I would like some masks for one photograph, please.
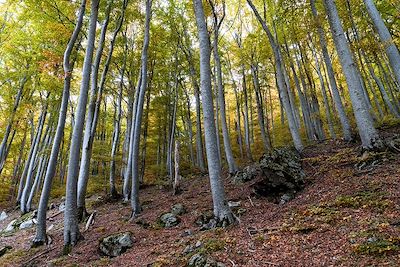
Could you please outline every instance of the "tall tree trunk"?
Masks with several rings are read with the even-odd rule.
[[[218,49],[219,31],[221,25],[225,15],[225,3],[224,6],[224,14],[222,18],[218,21],[217,14],[211,0],[210,2],[213,10],[214,24],[214,31],[213,52],[216,72],[215,75],[217,80],[218,100],[220,109],[220,113],[222,133],[224,145],[225,154],[230,174],[235,174],[238,169],[237,165],[233,156],[232,148],[230,139],[226,117],[227,117],[226,110],[225,102],[224,87],[222,79],[222,72],[221,61]]]
[[[43,108],[40,118],[38,122],[38,126],[34,141],[32,144],[33,149],[32,152],[31,156],[29,159],[28,170],[27,168],[25,184],[22,193],[20,201],[20,209],[22,214],[29,212],[29,210],[27,206],[27,202],[33,181],[32,181],[34,173],[34,169],[36,161],[43,130],[47,113],[47,102]]]
[[[138,167],[139,153],[139,149],[141,130],[142,120],[144,101],[147,84],[147,70],[148,50],[150,38],[150,26],[151,12],[152,0],[146,0],[146,7],[145,26],[143,46],[141,58],[141,78],[140,89],[137,101],[136,111],[133,113],[135,114],[133,122],[134,122],[132,129],[133,133],[132,152],[132,181],[131,198],[132,218],[136,217],[136,215],[140,213],[141,210],[139,200],[139,172]]]
[[[334,104],[338,113],[339,118],[341,125],[344,140],[349,141],[352,139],[351,132],[351,127],[347,116],[344,107],[339,91],[336,80],[335,75],[332,64],[327,47],[326,36],[325,32],[321,24],[317,11],[315,4],[315,0],[310,0],[312,12],[315,20],[317,20],[318,34],[319,35],[320,47],[321,47],[329,81],[333,97]]]
[[[391,35],[382,18],[378,10],[375,5],[373,0],[364,0],[365,5],[368,13],[379,36],[383,46],[389,59],[390,64],[395,75],[398,84],[400,84],[400,55],[399,51],[394,42]]]
[[[200,74],[203,112],[205,133],[207,158],[209,175],[214,209],[214,215],[218,221],[230,223],[234,222],[234,217],[227,203],[227,202],[221,177],[221,168],[216,145],[216,132],[214,118],[214,111],[212,94],[211,83],[210,50],[209,36],[204,16],[203,5],[201,0],[193,0],[196,22],[200,44]]]
[[[253,63],[251,66],[251,70],[253,78],[253,82],[255,91],[256,102],[257,106],[258,119],[260,128],[261,135],[263,142],[265,152],[267,152],[271,150],[271,146],[270,141],[267,134],[266,133],[265,129],[264,112],[262,107],[262,103],[260,89],[260,85],[258,75],[258,67],[257,63]]]
[[[1,165],[0,171],[0,175],[2,171],[7,157],[8,152],[6,154],[8,140],[11,132],[12,126],[16,112],[21,100],[24,87],[28,79],[26,74],[22,79],[17,93],[15,98],[13,107],[12,112],[10,116],[9,121],[4,134],[2,141],[0,145],[0,167]]]
[[[110,186],[110,194],[113,199],[117,198],[118,194],[115,184],[116,166],[116,156],[119,145],[120,138],[120,134],[122,110],[122,101],[123,95],[124,79],[127,57],[127,43],[126,36],[124,36],[125,47],[122,67],[120,73],[120,79],[118,94],[117,98],[116,113],[116,117],[114,123],[114,127],[112,143],[110,170],[109,182]]]
[[[83,142],[82,147],[80,167],[79,169],[77,202],[78,210],[78,220],[82,220],[87,214],[85,203],[86,190],[89,177],[90,161],[92,153],[93,142],[95,137],[95,131],[97,124],[96,110],[97,100],[101,93],[98,87],[98,77],[100,65],[104,47],[105,39],[109,22],[110,13],[113,5],[113,0],[108,1],[105,19],[102,26],[97,48],[91,72],[91,80],[90,97],[88,111],[86,118]]]
[[[101,0],[91,0],[91,7],[90,22],[89,24],[87,46],[83,65],[82,78],[80,89],[78,104],[76,110],[74,127],[72,131],[72,136],[70,148],[67,179],[66,186],[66,194],[64,218],[64,253],[68,253],[71,245],[75,245],[80,237],[78,225],[77,202],[77,184],[79,168],[79,157],[83,134],[83,127],[85,119],[90,79],[91,75],[91,68],[93,57],[94,45],[96,33],[96,27],[98,15],[99,1]]]
[[[247,2],[250,6],[258,20],[261,25],[262,25],[263,29],[266,33],[273,51],[274,55],[277,76],[278,88],[280,91],[282,101],[286,114],[288,120],[289,128],[293,141],[296,150],[301,151],[303,150],[303,146],[299,131],[296,125],[296,123],[290,103],[287,89],[284,78],[283,64],[279,49],[279,45],[278,45],[269,28],[258,12],[251,0],[247,0]]]
[[[346,39],[334,0],[324,0],[326,10],[334,41],[345,76],[349,91],[355,117],[362,143],[362,146],[366,149],[371,149],[376,146],[380,146],[379,142],[379,136],[373,124],[373,120],[370,114],[363,94],[360,74],[356,67],[349,45]]]

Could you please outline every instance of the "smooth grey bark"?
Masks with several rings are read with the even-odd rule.
[[[39,189],[41,184],[41,180],[47,163],[48,155],[46,155],[46,151],[47,149],[50,145],[52,141],[52,134],[53,128],[51,125],[49,131],[44,139],[43,143],[44,143],[41,149],[39,160],[37,166],[36,175],[30,192],[29,195],[26,205],[28,211],[31,210],[32,202],[35,195]]]
[[[232,68],[229,57],[229,52],[227,55],[228,60],[227,61],[227,68],[229,72],[231,79],[234,92],[235,96],[236,112],[236,128],[235,126],[237,133],[237,140],[239,147],[240,155],[242,159],[243,157],[243,145],[242,141],[243,139],[242,135],[241,122],[241,115],[240,100],[238,90],[238,88],[232,72]]]
[[[398,49],[394,43],[393,39],[380,14],[378,10],[375,5],[373,0],[364,0],[365,5],[368,13],[379,36],[383,46],[385,50],[389,60],[389,62],[395,75],[397,81],[400,85],[400,54]]]
[[[255,92],[256,101],[257,107],[257,112],[261,135],[263,142],[265,152],[267,152],[271,150],[271,146],[270,141],[267,134],[265,130],[264,111],[263,111],[261,95],[260,90],[260,84],[258,76],[258,64],[254,62],[251,66],[251,70],[253,79],[253,84]]]
[[[180,154],[179,156],[180,145],[178,140],[175,140],[174,160],[174,175],[173,190],[173,194],[176,195],[180,192],[180,180],[181,178],[179,173],[180,161]]]
[[[12,190],[11,197],[10,199],[13,200],[15,196],[16,186],[17,188],[18,182],[18,176],[20,176],[21,170],[21,164],[23,160],[24,154],[24,150],[26,143],[27,132],[25,129],[24,134],[24,136],[21,142],[21,144],[19,150],[19,155],[16,163],[13,170],[12,180],[14,185]]]
[[[299,151],[303,151],[303,146],[299,131],[296,125],[296,123],[290,103],[287,89],[284,78],[283,64],[281,56],[279,51],[279,47],[269,28],[258,12],[251,0],[247,0],[247,2],[253,11],[257,19],[266,33],[273,51],[276,68],[278,88],[280,92],[281,97],[283,106],[285,110],[287,119],[288,120],[289,128],[295,148]]]
[[[337,11],[336,5],[334,0],[324,0],[325,6],[328,16],[328,18],[334,41],[345,76],[349,91],[355,117],[363,148],[366,149],[371,149],[376,146],[380,146],[378,133],[374,127],[373,120],[369,112],[367,104],[365,100],[361,80],[361,76],[356,66],[348,43],[344,34],[343,28]]]
[[[0,171],[0,175],[1,173],[7,157],[7,145],[12,128],[12,123],[13,125],[15,115],[19,105],[22,98],[22,93],[25,85],[28,79],[26,74],[22,79],[17,93],[15,97],[13,108],[11,112],[12,112],[10,116],[9,121],[4,134],[2,141],[0,145],[0,167],[1,165]]]
[[[85,205],[85,200],[87,185],[89,177],[90,162],[95,134],[95,130],[93,130],[97,125],[97,121],[95,121],[95,116],[96,104],[99,93],[100,94],[98,86],[98,77],[101,60],[103,52],[106,35],[111,11],[113,3],[113,0],[109,0],[108,2],[104,21],[102,26],[95,57],[92,66],[91,73],[89,105],[86,118],[83,142],[82,147],[80,166],[79,171],[77,195],[78,219],[81,220],[87,213]]]
[[[91,10],[86,51],[83,65],[82,78],[80,89],[78,104],[76,108],[75,122],[73,128],[70,148],[68,170],[66,186],[66,194],[64,218],[64,251],[65,253],[69,251],[69,247],[76,244],[80,237],[78,225],[77,202],[77,183],[79,171],[79,156],[81,147],[84,123],[85,119],[87,102],[88,98],[89,85],[91,74],[91,68],[93,57],[94,45],[96,34],[96,28],[99,4],[100,0],[91,0]]]
[[[122,67],[120,73],[120,80],[117,99],[116,112],[116,117],[114,121],[114,129],[113,134],[111,154],[110,171],[109,181],[110,189],[110,194],[112,198],[117,198],[118,194],[115,184],[116,166],[116,156],[120,140],[121,116],[122,118],[122,104],[123,92],[125,72],[127,57],[127,43],[126,36],[124,36],[125,40],[125,47]]]
[[[200,85],[202,97],[202,101],[206,146],[207,160],[214,210],[214,216],[219,221],[229,223],[233,223],[234,219],[233,215],[227,203],[227,202],[223,185],[221,178],[221,166],[216,145],[216,133],[214,117],[213,96],[211,86],[210,47],[209,36],[205,20],[202,1],[200,0],[193,0],[197,28],[199,40],[200,54]]]
[[[217,147],[219,158],[222,165],[221,145],[220,138],[220,131],[219,114],[220,108],[219,110],[218,92],[216,76],[212,74],[213,84],[213,91],[214,95],[213,100],[215,100],[215,121],[216,131],[217,143]]]
[[[169,139],[169,143],[167,163],[170,179],[170,185],[174,185],[174,173],[173,154],[174,153],[173,149],[174,149],[176,126],[177,115],[178,101],[178,87],[179,73],[176,73],[175,76],[174,97],[172,118],[170,135]],[[178,60],[177,55],[175,55],[175,70],[177,70]]]
[[[135,218],[141,211],[139,199],[139,170],[138,166],[139,156],[139,150],[141,130],[143,110],[146,88],[147,90],[147,72],[148,50],[150,39],[150,27],[151,13],[152,0],[146,0],[146,4],[145,27],[143,45],[141,59],[141,72],[140,87],[138,96],[137,100],[136,111],[134,111],[134,117],[132,129],[133,133],[132,148],[132,177],[131,200],[131,205],[132,213],[131,218]]]
[[[197,79],[197,73],[194,65],[191,46],[190,45],[187,49],[183,49],[185,55],[187,59],[189,67],[189,72],[193,89],[194,89],[195,102],[196,118],[196,162],[201,172],[205,172],[205,166],[203,146],[203,139],[201,119],[201,115],[200,92],[199,85]],[[186,31],[185,33],[186,40],[188,39]]]
[[[327,73],[335,107],[337,111],[341,125],[344,140],[349,141],[352,139],[351,131],[351,127],[347,116],[344,107],[338,88],[332,64],[327,47],[326,36],[325,32],[321,24],[321,22],[318,16],[317,10],[315,6],[315,0],[310,0],[312,12],[315,20],[316,20],[318,29],[318,33],[320,44]]]
[[[185,95],[186,105],[187,111],[185,115],[182,115],[183,121],[186,121],[187,126],[184,126],[188,128],[184,130],[188,133],[188,145],[190,154],[190,158],[191,164],[194,164],[195,160],[193,142],[193,129],[191,113],[191,107],[190,98],[187,90],[183,83],[182,85],[183,91]]]
[[[47,102],[44,106],[39,119],[36,134],[33,143],[31,144],[33,148],[32,153],[30,156],[29,161],[28,168],[26,174],[25,184],[22,193],[20,201],[20,210],[22,214],[29,212],[29,210],[27,206],[27,202],[33,181],[34,169],[37,158],[37,154],[38,152],[44,126],[47,113]]]
[[[245,144],[246,156],[250,161],[253,161],[253,159],[251,151],[250,139],[249,118],[248,97],[247,85],[244,64],[242,64],[241,75],[242,73],[242,84],[244,103],[244,109],[243,113],[244,121]]]
[[[214,24],[213,31],[214,35],[213,48],[213,53],[216,72],[215,74],[217,82],[218,98],[220,113],[221,124],[223,140],[226,159],[228,164],[229,174],[235,174],[238,170],[238,168],[233,155],[229,132],[226,118],[227,116],[226,112],[224,87],[222,77],[222,72],[221,61],[218,49],[219,31],[225,16],[225,3],[223,3],[223,9],[224,9],[222,18],[218,21],[217,13],[213,4],[211,0],[209,2],[211,5],[213,12]]]

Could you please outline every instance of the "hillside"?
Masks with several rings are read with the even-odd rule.
[[[212,207],[207,176],[200,176],[183,181],[183,193],[177,196],[170,195],[172,191],[154,186],[144,188],[140,195],[143,205],[143,214],[133,222],[129,222],[130,207],[119,202],[108,202],[105,196],[94,196],[90,198],[89,211],[97,211],[94,222],[84,234],[84,240],[80,241],[68,256],[60,256],[63,244],[62,239],[63,216],[56,208],[49,212],[48,226],[53,227],[49,232],[53,242],[47,247],[30,249],[30,242],[34,235],[34,228],[18,231],[9,235],[2,234],[0,238],[0,246],[8,245],[12,247],[0,260],[2,266],[185,266],[193,254],[200,252],[224,264],[219,266],[400,266],[400,212],[399,208],[400,186],[400,156],[389,153],[381,153],[373,164],[361,169],[355,167],[360,161],[358,145],[335,141],[327,141],[306,148],[302,156],[302,164],[305,170],[307,183],[305,189],[292,200],[285,204],[276,204],[269,202],[264,198],[255,196],[251,186],[254,181],[239,185],[232,184],[230,177],[224,180],[229,201],[240,202],[240,223],[229,227],[203,231],[194,223],[197,217]],[[98,248],[100,239],[110,234],[131,231],[134,241],[134,245],[119,257],[111,258],[100,256]],[[165,229],[157,222],[160,215],[170,210],[171,206],[178,203],[183,204],[187,212],[180,216],[181,222],[175,227]],[[5,228],[10,221],[20,215],[14,210],[7,219],[0,223],[0,229]],[[393,128],[384,133],[388,135],[398,132],[399,128]],[[183,253],[188,244],[193,246],[193,252]]]

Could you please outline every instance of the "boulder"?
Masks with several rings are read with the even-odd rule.
[[[300,156],[294,149],[287,148],[274,149],[272,153],[263,155],[259,162],[262,173],[262,179],[253,185],[254,190],[257,195],[265,196],[276,202],[285,203],[294,197],[295,193],[304,188],[304,182],[305,174],[302,168]]]
[[[258,164],[254,164],[254,165],[247,166],[241,170],[237,172],[233,179],[234,182],[238,184],[247,182],[248,181],[252,180],[258,176],[261,172],[260,166]]]
[[[5,211],[2,211],[0,214],[0,221],[1,221],[5,220],[8,216]]]
[[[179,224],[180,222],[180,218],[175,215],[176,214],[170,213],[166,213],[162,215],[161,216],[159,220],[162,225],[162,226],[166,228],[170,228],[175,226]]]
[[[102,254],[111,257],[115,257],[120,255],[133,246],[133,240],[131,234],[132,233],[127,232],[125,233],[121,233],[108,236],[104,238],[100,241],[99,249]]]
[[[179,203],[174,205],[173,205],[171,209],[171,213],[175,215],[181,215],[187,212],[186,211],[186,210],[183,204]]]

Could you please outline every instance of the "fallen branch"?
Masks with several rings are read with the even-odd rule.
[[[58,212],[48,217],[47,220],[53,219],[55,217],[64,212],[62,211],[58,211]]]
[[[26,266],[34,260],[48,253],[49,252],[50,252],[56,248],[57,247],[54,247],[50,248],[44,251],[43,252],[36,255],[31,258],[26,262],[21,266]]]
[[[250,202],[250,203],[254,208],[254,204],[250,196],[248,196],[248,198]]]
[[[91,224],[92,225],[94,223],[94,219],[96,212],[95,210],[90,216],[88,219],[87,223],[86,224],[84,232],[85,230],[86,232],[89,228]]]

